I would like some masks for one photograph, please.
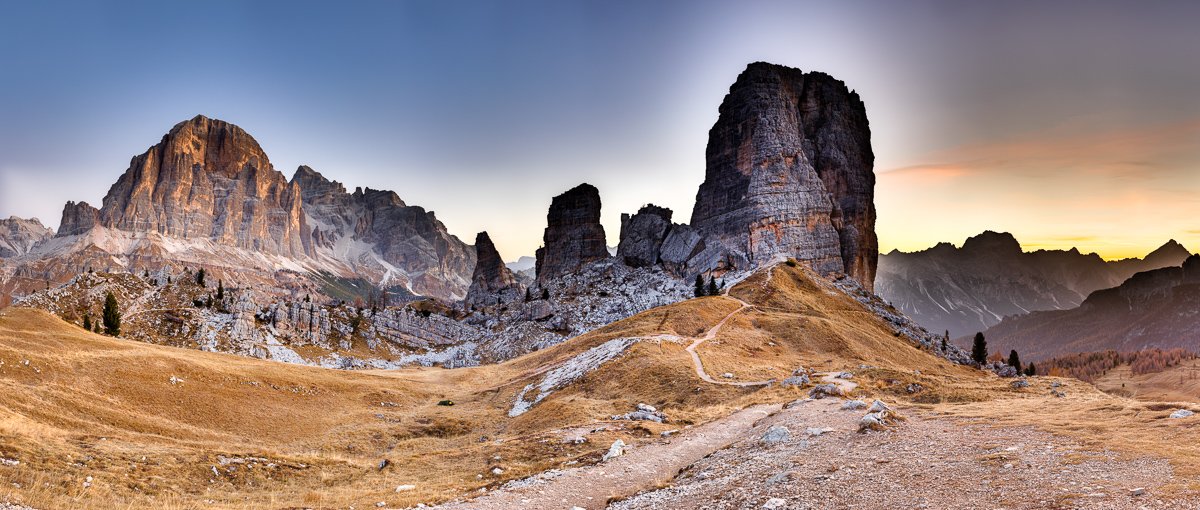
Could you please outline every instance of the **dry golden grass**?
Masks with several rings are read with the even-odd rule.
[[[312,368],[95,336],[43,312],[11,308],[0,313],[0,457],[20,460],[19,466],[0,466],[0,498],[44,508],[219,508],[368,507],[381,500],[394,507],[441,501],[574,461],[593,463],[618,436],[628,442],[656,436],[661,430],[710,421],[750,404],[789,401],[805,394],[805,389],[738,387],[705,383],[696,376],[684,340],[645,340],[513,419],[506,416],[516,394],[550,368],[590,348],[616,337],[699,336],[742,305],[735,299],[710,296],[654,309],[558,345],[502,364],[451,370],[432,368],[351,372]],[[731,295],[756,305],[733,316],[717,336],[697,349],[709,373],[735,372],[741,380],[783,378],[799,365],[824,371],[855,370],[858,396],[905,400],[928,411],[1012,425],[1034,425],[1124,451],[1150,451],[1170,458],[1186,472],[1199,474],[1196,447],[1173,450],[1180,442],[1198,443],[1193,429],[1139,403],[1071,386],[1066,400],[1041,396],[1042,390],[1016,391],[998,377],[945,362],[895,337],[889,327],[847,296],[831,293],[804,268],[781,265],[735,286]],[[662,408],[672,418],[669,424],[620,422],[624,427],[590,435],[586,445],[562,443],[568,432],[628,411],[640,401]],[[253,464],[221,465],[217,457],[265,457]],[[925,389],[911,396],[903,388],[917,382]],[[396,485],[415,484],[416,490],[395,493]],[[494,466],[505,469],[500,477],[489,473]],[[454,400],[453,407],[436,405],[443,399]],[[381,471],[376,467],[383,458],[391,463]]]
[[[1168,368],[1160,372],[1134,375],[1128,365],[1118,366],[1096,380],[1094,385],[1106,392],[1146,401],[1167,401],[1200,402],[1200,360],[1187,360],[1181,365]]]

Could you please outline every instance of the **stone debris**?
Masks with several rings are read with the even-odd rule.
[[[1030,385],[1027,380],[1023,378],[1012,381],[1010,384],[1010,386],[1015,389],[1021,389],[1026,388]]]
[[[827,433],[833,432],[835,429],[827,427],[819,428],[811,427],[806,429],[806,433],[809,437],[813,437],[820,436]]]
[[[788,440],[790,436],[790,432],[788,428],[776,425],[769,428],[765,434],[761,437],[760,441],[765,444],[776,444]]]
[[[416,485],[406,484],[404,485],[399,485],[395,488],[395,492],[402,492],[414,490],[416,489]]]
[[[872,404],[868,410],[869,413],[874,413],[890,411],[891,409],[889,406],[880,400],[876,399]]]
[[[868,407],[866,403],[861,400],[848,400],[841,406],[840,410],[857,410],[864,409]]]
[[[829,383],[815,385],[809,392],[809,397],[815,399],[820,399],[826,397],[837,397],[842,395],[842,390],[837,385]]]
[[[180,384],[184,382],[184,380],[174,375],[172,375],[169,380],[169,383],[173,385]]]
[[[781,498],[771,497],[763,504],[762,509],[767,510],[780,510],[785,509],[787,505],[787,501]]]
[[[1194,412],[1186,409],[1180,409],[1173,412],[1169,417],[1173,419],[1177,419],[1190,417],[1194,415]]]
[[[801,387],[811,383],[809,376],[805,374],[798,375],[786,378],[780,383],[782,387]]]
[[[624,454],[627,446],[621,439],[617,439],[612,444],[606,454],[603,456],[602,461],[606,461],[610,459],[618,457]]]

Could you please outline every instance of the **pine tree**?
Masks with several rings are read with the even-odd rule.
[[[529,288],[525,288],[524,302],[530,302],[532,299],[531,293]]]
[[[550,298],[550,294],[548,289],[543,287],[541,299],[544,300],[549,300]]]
[[[105,299],[102,315],[104,333],[111,336],[119,336],[120,332],[121,316],[115,296],[110,292],[108,292]]]
[[[1010,366],[1014,367],[1019,374],[1022,370],[1022,365],[1019,358],[1017,351],[1011,349],[1007,362]]]
[[[196,275],[196,281],[197,285],[201,287],[205,287],[205,280],[206,272],[204,268],[200,268]]]
[[[983,365],[987,360],[988,352],[986,342],[984,336],[981,332],[977,332],[974,338],[971,357],[977,363]]]
[[[941,348],[943,352],[947,351],[948,349],[949,332],[947,329],[941,341]]]
[[[1036,374],[1036,369],[1035,364],[1031,362],[1025,369],[1024,374],[1027,376],[1035,376]]]
[[[705,284],[704,279],[702,275],[698,274],[696,277],[694,293],[694,297],[704,297],[707,293]]]
[[[719,291],[714,277],[710,276],[707,287],[707,294],[711,296],[719,295]]]
[[[85,313],[83,317],[83,321],[82,325],[83,329],[84,329],[90,332],[92,329],[92,325],[90,315]]]
[[[224,294],[223,281],[219,279],[218,283],[218,287],[216,295],[217,302],[223,302],[224,298]]]

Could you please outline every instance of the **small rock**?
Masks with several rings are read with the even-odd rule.
[[[885,426],[883,413],[869,413],[860,419],[859,428],[859,432],[865,432],[871,430],[882,430]]]
[[[732,379],[734,378],[734,374],[727,372],[722,374],[722,377],[728,379]]]
[[[575,444],[573,445],[583,444],[587,442],[587,438],[583,436],[574,436],[566,438],[563,442],[567,444]]]
[[[1146,494],[1146,490],[1144,488],[1138,487],[1140,488],[1135,488],[1130,490],[1130,496],[1136,497],[1138,496],[1142,496]]]
[[[1028,387],[1030,385],[1026,379],[1018,379],[1009,384],[1013,389],[1020,389]]]
[[[807,374],[803,374],[798,376],[794,376],[786,378],[780,383],[782,387],[789,387],[793,386],[798,387],[803,386],[810,383],[810,380]]]
[[[503,474],[504,472],[503,468],[497,467],[496,467],[491,470],[491,474],[498,476]]]
[[[835,375],[835,378],[842,379],[851,379],[855,376],[852,372],[844,371]]]
[[[806,432],[808,436],[813,437],[822,435],[826,433],[833,432],[834,429],[827,427],[822,428],[807,428]]]
[[[184,382],[183,378],[179,378],[174,375],[172,375],[169,380],[169,383],[173,385],[180,384]]]
[[[375,504],[375,506],[381,508],[386,507],[386,502],[380,501]]]
[[[867,404],[861,400],[848,400],[841,406],[841,410],[856,410],[863,409],[867,408]]]
[[[833,384],[821,384],[816,386],[815,386],[810,390],[809,395],[811,398],[818,399],[828,396],[840,396],[842,393],[840,388]]]
[[[382,470],[391,464],[389,459],[383,459],[378,463],[377,468],[378,470]]]
[[[1169,417],[1175,419],[1190,417],[1194,415],[1194,412],[1186,409],[1180,409],[1173,412]]]
[[[671,429],[673,430],[668,430],[660,432],[660,436],[666,438],[664,437],[669,437],[679,432],[679,430],[677,429]]]
[[[776,444],[787,440],[790,435],[790,431],[784,426],[775,425],[769,428],[767,432],[762,436],[760,441],[765,444]]]
[[[643,403],[639,403],[636,407],[638,410],[650,413],[654,413],[658,410],[654,407]]]
[[[791,409],[811,400],[812,399],[798,399],[787,403],[784,405],[784,409]]]
[[[876,399],[872,404],[868,410],[869,413],[877,413],[885,411],[889,411],[892,409],[890,407],[880,400]]]
[[[919,393],[919,392],[923,391],[923,386],[918,383],[911,383],[906,387],[906,391],[911,394]]]
[[[625,451],[626,445],[622,440],[618,439],[610,446],[610,448],[607,453],[603,456],[602,461],[606,461],[613,458],[623,455]]]
[[[765,510],[779,510],[785,508],[787,504],[786,500],[779,498],[772,497],[766,501],[762,507]]]
[[[407,484],[405,485],[400,485],[395,488],[395,492],[403,492],[413,490],[417,487],[415,485],[411,485]]]

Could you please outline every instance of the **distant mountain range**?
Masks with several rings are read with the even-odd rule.
[[[1153,347],[1166,349],[1180,347],[1195,351],[1200,347],[1200,255],[1193,255],[1185,260],[1181,266],[1162,268],[1138,273],[1117,287],[1093,292],[1078,307],[1067,310],[1042,311],[1006,318],[984,333],[992,351],[1006,352],[1016,348],[1023,360],[1034,361],[1070,353],[1111,349],[1122,352],[1140,350]]]
[[[1143,258],[1106,261],[1095,254],[1082,254],[1077,249],[1024,252],[1019,243],[1011,234],[986,231],[965,241],[960,249],[946,242],[926,250],[910,253],[895,251],[880,256],[875,290],[878,294],[923,326],[933,331],[949,331],[952,337],[969,335],[1000,323],[1004,317],[1046,310],[1064,310],[1077,307],[1094,291],[1116,287],[1138,272],[1180,265],[1191,253],[1173,239]]]

